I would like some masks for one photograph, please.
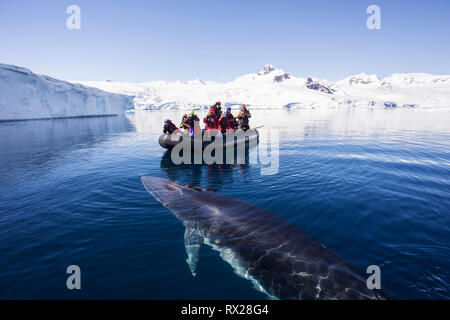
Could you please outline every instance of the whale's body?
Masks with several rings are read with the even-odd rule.
[[[204,243],[219,251],[222,258],[232,266],[237,274],[253,282],[256,288],[266,293],[269,297],[279,299],[381,299],[380,292],[368,289],[364,278],[357,269],[297,227],[267,210],[249,203],[217,192],[206,191],[164,179],[152,177],[142,177],[142,181],[148,192],[169,209],[181,220],[186,228],[185,243],[188,256],[187,262],[195,276],[200,246]]]

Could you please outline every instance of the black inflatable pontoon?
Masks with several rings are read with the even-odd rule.
[[[259,137],[259,132],[256,128],[245,131],[240,130],[234,131],[235,137],[234,141],[226,138],[228,137],[225,134],[222,138],[223,142],[224,149],[231,144],[234,144],[234,146],[244,143],[249,143],[255,141],[257,144]],[[186,139],[191,142],[191,146],[194,147],[194,138],[189,136],[187,133],[178,130],[170,134],[164,134],[159,137],[159,143],[163,148],[167,149],[171,149],[176,145]],[[211,141],[202,141],[202,149],[203,149],[210,144],[216,141],[214,136],[212,136]],[[202,135],[204,135],[206,131],[202,131]]]

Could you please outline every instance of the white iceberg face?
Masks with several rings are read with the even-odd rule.
[[[123,114],[126,110],[134,108],[133,97],[125,95],[106,92],[95,88],[91,88],[78,84],[74,84],[49,77],[35,74],[27,69],[10,65],[0,64],[0,120],[12,120],[69,117],[111,115]]]

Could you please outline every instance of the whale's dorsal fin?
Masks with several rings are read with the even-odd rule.
[[[195,278],[196,275],[199,256],[199,252],[200,248],[203,243],[203,237],[201,237],[196,229],[188,226],[186,226],[185,235],[184,240],[185,238],[185,247],[187,255],[188,256],[186,260],[188,264],[192,274]]]

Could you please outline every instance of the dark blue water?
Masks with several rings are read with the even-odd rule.
[[[157,143],[163,118],[179,118],[178,112],[145,112],[119,117],[34,121],[0,123],[0,299],[35,298],[70,298],[233,299],[257,299],[266,297],[254,289],[249,281],[238,277],[218,253],[207,247],[202,249],[197,278],[192,276],[186,262],[183,225],[146,192],[139,179],[143,175],[157,176],[197,185],[229,194],[264,207],[294,223],[364,271],[368,265],[380,265],[382,286],[392,297],[407,299],[427,299],[450,298],[450,229],[450,113],[445,111],[397,110],[350,110],[340,111],[303,110],[299,111],[254,111],[253,124],[265,124],[267,129],[279,134],[279,164],[277,174],[261,175],[262,164],[174,166]],[[79,265],[82,273],[82,291],[69,291],[66,287],[66,267],[73,264]],[[257,148],[249,150],[249,158],[261,151]]]

